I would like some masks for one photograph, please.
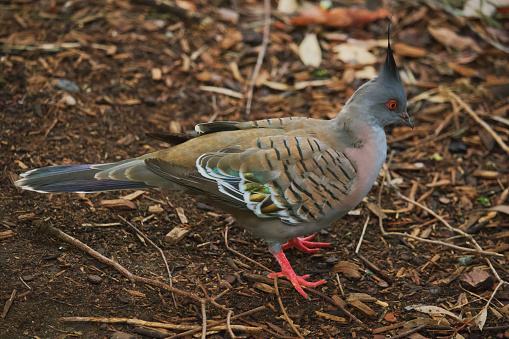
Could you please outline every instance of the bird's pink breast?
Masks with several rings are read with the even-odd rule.
[[[387,144],[384,130],[380,127],[365,126],[359,135],[362,135],[363,145],[361,148],[349,148],[345,150],[346,154],[355,165],[357,172],[355,180],[355,184],[349,196],[349,208],[353,208],[368,194],[374,183],[385,161],[387,150]]]

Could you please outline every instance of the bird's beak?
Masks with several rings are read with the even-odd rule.
[[[404,122],[405,124],[409,126],[413,129],[414,127],[414,123],[410,116],[409,116],[407,112],[404,112],[399,115],[399,116]]]

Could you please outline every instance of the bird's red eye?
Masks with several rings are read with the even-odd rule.
[[[392,111],[396,111],[398,108],[398,101],[393,99],[391,100],[389,100],[385,105],[388,109]]]

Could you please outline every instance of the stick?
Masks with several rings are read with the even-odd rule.
[[[193,293],[181,290],[159,281],[138,276],[135,275],[115,261],[104,256],[78,240],[45,222],[39,221],[34,221],[38,228],[38,230],[51,236],[55,237],[80,249],[99,261],[108,265],[115,269],[125,277],[132,281],[159,287],[166,290],[183,296],[201,303],[203,301],[209,302],[215,306],[226,311],[230,310],[224,306],[219,304],[210,298],[203,299]]]
[[[247,96],[246,113],[246,117],[250,115],[253,95],[254,87],[266,52],[269,41],[270,25],[270,0],[264,0],[264,27],[262,43],[258,56],[257,61],[251,79]]]
[[[1,315],[1,316],[3,320],[6,316],[16,296],[17,291],[18,290],[14,289],[11,294],[10,298],[7,301],[4,307],[3,311]]]
[[[355,253],[358,254],[359,250],[363,240],[367,226],[370,220],[370,217],[369,214],[364,225],[363,230],[360,237],[358,244],[356,248]]]
[[[162,258],[166,268],[169,278],[169,284],[172,288],[173,287],[172,276],[171,272],[169,268],[168,263],[163,251],[150,239],[143,233],[131,223],[122,217],[122,216],[118,215],[118,217],[126,223],[153,246],[158,250]],[[174,293],[171,293],[174,304],[177,308],[177,304],[175,298]]]
[[[145,326],[149,327],[170,329],[177,330],[183,330],[192,329],[196,326],[192,325],[175,324],[156,322],[146,321],[138,319],[122,318],[114,318],[92,317],[61,317],[58,321],[71,322],[86,322],[109,323],[123,323],[132,325]],[[251,327],[239,325],[231,325],[232,329],[249,332],[257,332],[263,329],[259,327]],[[209,327],[209,331],[222,330],[226,330],[226,325],[215,325],[217,326]],[[200,330],[202,327],[200,325]]]
[[[227,315],[226,322],[228,332],[230,335],[232,339],[235,339],[236,337],[231,328],[231,323],[230,325],[231,320],[232,310],[229,310]]]
[[[229,248],[228,241],[228,231],[229,227],[227,226],[226,225],[225,234],[225,245],[228,250],[241,257],[261,267],[265,270],[269,272],[274,273],[274,271],[268,268],[262,264],[244,255],[230,247]]]
[[[323,298],[323,299],[327,301],[341,310],[347,315],[354,321],[361,325],[363,328],[367,328],[367,326],[350,312],[345,308],[334,300],[323,293],[308,287],[303,287],[306,291],[319,296]]]
[[[399,335],[393,336],[395,337],[390,337],[390,339],[399,339],[406,338],[411,334],[415,333],[427,327],[427,325],[421,325],[419,326],[414,328],[406,332]]]
[[[278,274],[274,275],[274,285],[276,292],[276,297],[277,295],[278,302],[283,313],[283,317],[288,323],[293,330],[298,336],[298,337],[303,339],[302,335],[300,333],[288,315],[284,306],[281,299],[279,291],[277,282],[278,280]]]
[[[171,336],[167,339],[175,339],[184,337],[188,337],[193,334],[199,332],[202,328],[202,326],[196,326],[191,329],[191,330]],[[247,316],[252,314],[263,310],[267,308],[264,306],[260,306],[260,307],[244,312],[235,316],[231,317],[231,320],[237,319],[242,317]],[[209,327],[214,327],[219,325],[225,321],[226,320],[217,320],[219,321],[215,321],[208,324]]]
[[[207,319],[206,312],[205,303],[203,300],[201,304],[202,312],[202,339],[206,339],[207,327]]]
[[[217,87],[211,86],[200,86],[199,90],[205,91],[212,92],[229,96],[236,98],[241,99],[244,97],[242,93],[236,92],[232,90],[224,88]]]
[[[509,147],[493,129],[473,111],[471,107],[464,102],[459,96],[452,92],[448,90],[448,94],[455,100],[456,100],[458,104],[462,106],[468,114],[486,130],[504,150],[509,155]]]

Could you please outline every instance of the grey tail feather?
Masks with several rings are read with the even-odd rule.
[[[87,193],[113,190],[149,188],[150,186],[143,182],[130,181],[107,179],[95,179],[96,174],[111,167],[118,165],[118,163],[110,164],[84,165],[66,165],[54,166],[36,169],[21,174],[22,179],[15,182],[16,185],[24,189],[45,193],[61,193],[68,192]]]

